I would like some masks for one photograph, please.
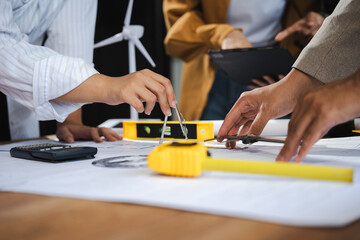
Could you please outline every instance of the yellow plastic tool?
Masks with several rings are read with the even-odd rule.
[[[353,176],[353,169],[340,167],[322,166],[308,165],[295,163],[273,162],[247,161],[240,160],[220,159],[212,158],[208,156],[206,147],[198,143],[178,142],[172,143],[165,143],[155,148],[148,156],[148,166],[153,170],[168,175],[183,177],[193,177],[201,175],[202,170],[210,170],[236,172],[273,175],[302,178],[337,181],[352,182]]]
[[[358,130],[352,130],[352,132],[356,133],[360,133],[360,131]]]
[[[124,138],[130,139],[151,140],[159,140],[161,136],[164,121],[123,121]],[[210,122],[203,121],[205,122],[188,121],[184,126],[187,132],[187,136],[189,141],[204,141],[205,139],[214,138],[214,123]],[[183,134],[180,126],[179,121],[168,121],[165,130],[165,134],[164,139],[169,140],[183,140],[186,138]]]

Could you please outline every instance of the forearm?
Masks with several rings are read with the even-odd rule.
[[[57,124],[64,124],[64,123],[66,124],[70,123],[71,124],[78,124],[82,125],[82,110],[80,107],[79,109],[68,115],[68,116],[63,123],[57,122],[59,123]]]
[[[326,85],[338,85],[342,88],[338,89],[338,92],[344,96],[342,98],[340,94],[340,99],[344,99],[347,98],[351,99],[348,104],[347,103],[344,107],[344,111],[346,114],[346,109],[350,109],[353,110],[352,114],[353,115],[349,114],[349,119],[345,120],[350,120],[355,118],[360,117],[360,68],[358,68],[358,69],[355,73],[344,79],[339,81],[336,81]]]
[[[355,74],[355,81],[357,81],[357,82],[360,86],[360,67]]]
[[[110,101],[106,91],[110,86],[110,79],[112,78],[101,74],[94,74],[78,86],[72,90],[65,94],[57,98],[53,99],[53,101],[68,102],[88,103],[89,102],[101,102],[111,104],[111,98]]]
[[[271,85],[270,86],[275,88],[279,90],[280,94],[283,95],[278,98],[281,102],[286,102],[286,104],[280,104],[288,107],[288,112],[292,111],[297,103],[308,93],[324,85],[324,83],[301,71],[297,69],[293,68],[289,73],[289,74],[279,81]]]
[[[55,103],[50,101],[70,91],[76,87],[89,77],[97,72],[91,65],[78,58],[73,58],[61,55],[45,47],[35,46],[30,44],[24,40],[17,41],[15,37],[4,32],[0,34],[0,61],[4,67],[0,69],[0,88],[2,92],[23,105],[35,111],[39,120],[50,120],[55,119],[60,122],[64,120],[68,114],[81,107],[81,104],[67,104]]]
[[[57,98],[53,99],[54,102],[100,102],[112,105],[120,104],[125,102],[131,105],[139,112],[145,111],[146,114],[150,114],[156,102],[159,102],[161,109],[166,116],[171,114],[170,106],[175,107],[176,103],[176,99],[170,80],[149,70],[145,69],[134,73],[120,77],[110,77],[100,74],[94,74],[81,84],[67,93]],[[146,106],[144,110],[144,102],[146,102]]]

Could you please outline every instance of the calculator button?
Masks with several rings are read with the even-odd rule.
[[[62,149],[65,147],[61,146],[55,146],[50,148],[53,150],[60,149]]]

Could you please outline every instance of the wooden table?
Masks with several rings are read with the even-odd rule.
[[[336,239],[360,239],[360,220],[348,226],[340,228],[310,228],[292,227],[249,220],[205,214],[201,214],[169,209],[129,204],[102,202],[56,197],[52,197],[20,193],[0,192],[0,239],[67,239],[145,239],[222,239],[226,240],[233,239],[244,239],[248,240],[257,239],[275,240],[284,239],[288,240],[321,239],[327,240]]]

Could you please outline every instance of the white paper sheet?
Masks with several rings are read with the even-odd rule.
[[[346,138],[322,140],[316,144],[304,162],[314,164],[349,166],[354,168],[355,175],[353,184],[337,182],[308,180],[260,175],[214,172],[205,171],[201,177],[193,178],[179,178],[160,175],[146,168],[123,169],[98,167],[90,164],[95,160],[112,156],[127,155],[148,154],[157,143],[153,142],[144,143],[123,141],[98,143],[88,142],[79,142],[74,145],[98,146],[98,153],[95,159],[55,164],[19,159],[10,157],[8,150],[11,146],[0,146],[0,190],[31,193],[107,201],[136,203],[204,213],[208,213],[266,221],[283,224],[301,226],[342,226],[360,218],[360,137]],[[273,161],[281,148],[282,144],[258,142],[246,148],[240,144],[238,149],[232,150],[217,148],[208,148],[213,157]],[[28,142],[14,144],[19,145],[29,144]]]
[[[280,136],[286,136],[287,134],[289,119],[272,119],[274,120],[269,120],[269,121],[264,129],[261,134],[261,136],[267,137]],[[211,121],[214,123],[214,133],[216,136],[223,122],[222,120]],[[360,130],[360,118],[354,119],[355,129]]]
[[[261,135],[261,136],[265,137],[282,136],[286,136],[288,127],[289,119],[277,119],[275,120],[269,120]],[[214,135],[217,136],[219,130],[223,122],[222,120],[214,120],[210,122],[213,122],[214,124]]]

